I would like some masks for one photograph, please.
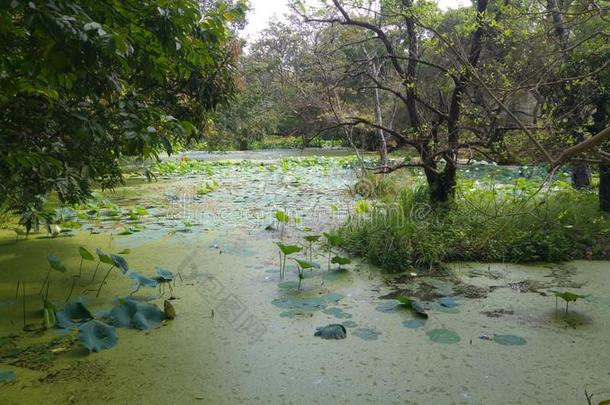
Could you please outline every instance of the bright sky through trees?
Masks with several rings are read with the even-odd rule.
[[[254,38],[264,29],[272,18],[281,18],[288,10],[288,0],[250,0],[252,10],[248,12],[248,24],[242,33],[243,38]],[[454,8],[470,4],[469,0],[439,0],[439,3],[442,8]]]

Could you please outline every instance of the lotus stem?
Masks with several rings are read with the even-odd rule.
[[[25,331],[26,327],[26,300],[25,285],[25,281],[23,281],[22,284],[22,294],[23,302],[22,306],[23,312],[23,328]]]
[[[116,266],[111,266],[107,272],[100,285],[98,289],[96,294],[96,298],[99,297],[100,294],[103,286],[110,273],[113,269]]]
[[[51,270],[51,267],[49,267],[49,269],[47,273],[44,281],[39,292],[39,295],[42,295],[43,290],[49,279]]]
[[[312,250],[313,242],[311,241],[309,241],[309,253],[310,263],[312,260]]]
[[[284,254],[282,267],[281,274],[281,275],[280,279],[284,279],[285,275],[286,262],[287,256],[288,255]]]
[[[565,313],[566,317],[568,315],[568,311],[569,301],[566,301],[566,308]]]
[[[65,303],[67,303],[70,299],[74,290],[75,285],[77,276],[73,276],[72,281],[72,285],[69,293],[67,299],[66,297]],[[80,279],[80,276],[79,277]]]
[[[46,288],[44,300],[47,301],[48,299],[50,284],[50,280],[49,280],[46,285]]]
[[[17,285],[15,297],[15,300],[19,299],[18,298],[20,287],[20,280],[18,280]]]
[[[93,283],[96,276],[98,270],[101,264],[101,261],[99,261],[97,265],[92,278],[89,283]]]
[[[80,278],[82,274],[82,266],[83,262],[83,258],[82,256],[80,260],[79,271],[79,275],[78,277]]]

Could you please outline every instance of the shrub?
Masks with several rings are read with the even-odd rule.
[[[599,212],[596,193],[572,190],[566,183],[558,182],[543,188],[540,183],[523,179],[519,179],[509,184],[482,184],[476,181],[461,181],[456,197],[449,206],[431,208],[425,186],[405,187],[393,201],[375,205],[368,213],[351,217],[340,229],[345,248],[352,253],[366,258],[389,271],[401,271],[415,267],[426,268],[453,261],[503,262],[559,261],[586,258],[608,258],[610,254],[610,217]]]

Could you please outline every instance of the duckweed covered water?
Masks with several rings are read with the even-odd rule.
[[[560,265],[484,265],[465,263],[452,266],[457,278],[468,286],[457,288],[453,281],[429,279],[439,297],[429,303],[429,320],[415,319],[412,311],[400,310],[398,301],[379,298],[412,285],[395,281],[364,263],[356,263],[338,277],[329,276],[324,265],[303,282],[303,292],[280,288],[277,247],[272,243],[280,237],[278,229],[266,230],[276,209],[282,209],[302,222],[290,225],[285,238],[297,244],[308,226],[318,233],[341,221],[340,214],[330,209],[331,203],[344,208],[354,201],[346,191],[354,176],[348,168],[305,166],[286,172],[249,165],[223,165],[211,173],[182,178],[169,176],[153,184],[134,181],[106,196],[117,207],[144,206],[149,213],[134,221],[125,210],[113,215],[112,208],[88,207],[80,228],[53,239],[32,235],[29,240],[16,242],[12,232],[0,230],[0,377],[1,403],[50,403],[314,403],[323,401],[333,403],[584,403],[584,388],[599,391],[610,388],[608,362],[604,355],[610,345],[610,264],[602,262],[579,262]],[[173,295],[177,318],[151,330],[117,329],[117,346],[93,355],[75,343],[72,335],[53,330],[43,335],[22,332],[22,296],[15,297],[16,283],[25,281],[27,323],[42,321],[38,292],[48,266],[47,255],[55,255],[65,263],[68,272],[52,274],[48,298],[60,307],[79,269],[79,246],[114,254],[130,249],[124,256],[132,270],[154,279],[157,266],[182,275],[171,284],[174,291],[142,288],[133,298],[163,308],[163,300]],[[83,283],[78,283],[74,298],[82,298],[95,316],[110,309],[131,290],[132,280],[118,272],[111,273],[99,299],[87,283],[95,269],[95,262],[83,263]],[[556,317],[554,297],[543,295],[554,287],[590,295],[570,306],[571,318]],[[327,341],[312,336],[318,326],[338,323],[347,328],[347,340]],[[201,197],[194,193],[203,183],[218,180],[219,188]],[[318,248],[313,260],[325,264],[326,253]],[[286,283],[298,280],[293,268],[288,269]],[[537,290],[514,288],[525,280]],[[139,231],[122,235],[126,223]],[[466,298],[472,290],[486,293]]]

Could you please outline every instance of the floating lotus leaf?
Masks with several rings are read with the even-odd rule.
[[[162,321],[166,319],[164,312],[162,311],[154,304],[142,303],[129,299],[120,299],[120,305],[111,310],[110,316],[114,325],[118,327],[131,328],[142,330],[146,330],[156,328],[160,326]]]
[[[287,281],[278,284],[278,288],[283,289],[294,289],[298,288],[298,282],[296,281]]]
[[[129,267],[127,262],[122,256],[114,254],[112,254],[111,257],[113,265],[118,268],[125,274],[129,271]]]
[[[337,324],[332,324],[322,327],[318,327],[313,335],[320,337],[324,339],[345,339],[347,335],[347,330],[343,325]]]
[[[377,340],[379,335],[381,335],[381,333],[373,329],[367,328],[358,328],[352,333],[358,337],[364,340]]]
[[[342,319],[347,319],[352,318],[352,314],[347,313],[342,310],[341,308],[334,307],[332,308],[327,308],[322,311],[324,313],[329,315],[333,315],[335,318]]]
[[[157,274],[160,281],[165,282],[173,281],[175,277],[175,275],[170,271],[166,269],[160,267],[156,267],[155,269]]]
[[[13,371],[3,372],[5,371],[0,371],[0,382],[12,382],[16,380],[16,375]]]
[[[411,320],[403,321],[402,325],[407,328],[412,329],[416,329],[424,326],[426,322],[424,319],[413,319]]]
[[[93,319],[93,316],[83,303],[79,301],[74,301],[76,302],[71,302],[65,305],[64,309],[56,314],[57,316],[57,327],[64,329],[71,329],[78,328],[82,324]]]
[[[66,272],[66,268],[64,264],[58,257],[53,255],[49,255],[47,258],[50,266],[53,270],[60,271],[58,272],[64,273]]]
[[[526,344],[527,342],[525,339],[519,336],[511,335],[495,335],[493,339],[496,343],[507,346],[521,346]]]
[[[342,323],[343,326],[347,328],[353,328],[357,327],[357,323],[356,322],[351,320],[347,320]]]
[[[100,321],[93,320],[84,324],[79,327],[79,339],[82,345],[90,351],[88,352],[97,352],[109,349],[115,346],[118,340],[115,328]]]
[[[392,313],[397,311],[400,307],[400,302],[399,302],[392,300],[388,300],[379,304],[375,309],[380,312],[387,313]]]
[[[92,253],[87,250],[86,248],[81,246],[80,248],[79,246],[79,253],[82,259],[85,260],[90,261],[94,261],[95,259]]]
[[[434,342],[442,344],[453,344],[458,343],[461,339],[458,334],[454,332],[447,329],[433,329],[427,333],[428,337]]]
[[[458,306],[457,302],[451,297],[443,297],[439,299],[439,304],[444,307],[449,308],[454,308]]]

